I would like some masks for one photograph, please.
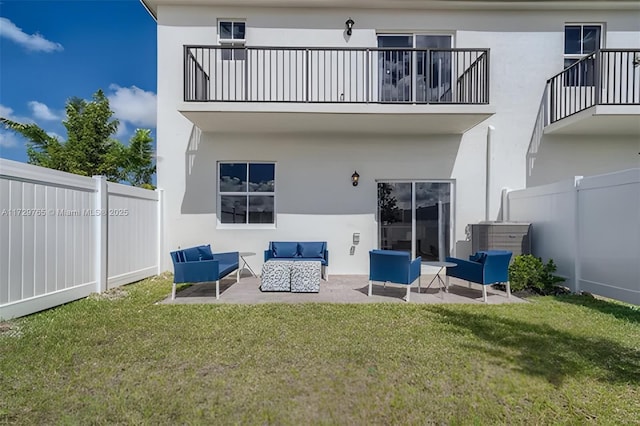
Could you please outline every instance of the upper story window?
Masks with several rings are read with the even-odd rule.
[[[570,67],[578,61],[600,49],[602,42],[603,28],[603,24],[565,24],[564,41],[564,65],[565,69]],[[594,86],[595,62],[593,59],[588,59],[580,64],[572,68],[565,78],[565,84],[572,86]]]
[[[221,50],[221,60],[245,60],[245,50],[243,49],[246,41],[245,37],[246,29],[246,24],[244,21],[234,20],[220,20],[218,23],[218,33],[220,45],[230,47],[238,47],[238,49]]]
[[[275,163],[249,162],[220,162],[219,167],[218,194],[219,218],[221,224],[275,224]]]

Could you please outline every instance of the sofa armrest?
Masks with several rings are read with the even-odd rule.
[[[216,260],[202,260],[204,261],[183,262],[174,264],[174,283],[183,283],[202,282],[215,281],[219,279],[219,262]]]
[[[414,281],[416,279],[421,275],[421,258],[419,255],[417,258],[410,262],[410,283]]]
[[[457,267],[451,267],[446,269],[446,275],[481,284],[484,284],[483,275],[483,264],[480,263],[462,259],[447,257],[445,261],[456,263]]]
[[[324,259],[326,262],[326,266],[330,265],[329,264],[329,258],[328,260],[329,255],[329,251],[325,249],[324,254]]]
[[[273,258],[273,251],[269,249],[264,251],[264,262],[268,261],[269,259]]]

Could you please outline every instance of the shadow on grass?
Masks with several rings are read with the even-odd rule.
[[[599,299],[591,297],[577,295],[556,296],[554,299],[560,302],[581,306],[593,309],[605,314],[611,315],[619,319],[635,323],[640,323],[640,306],[636,307],[616,302]]]
[[[560,386],[567,377],[592,377],[596,380],[623,383],[640,383],[640,351],[622,345],[614,341],[596,336],[584,336],[561,330],[545,324],[536,324],[484,314],[451,310],[444,307],[429,307],[430,311],[442,316],[444,321],[460,329],[466,329],[487,344],[468,345],[474,350],[482,351],[500,360],[508,361],[525,374],[542,377],[555,386]]]

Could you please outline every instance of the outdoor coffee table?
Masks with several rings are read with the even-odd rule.
[[[439,291],[442,292],[443,287],[447,293],[448,292],[449,282],[449,277],[445,276],[445,282],[440,275],[445,268],[457,267],[457,264],[452,262],[437,262],[423,262],[424,265],[438,267],[439,269],[429,284],[425,289],[429,289],[433,282],[437,280],[439,285]],[[441,294],[444,299],[444,296],[441,292]]]
[[[291,292],[319,292],[321,277],[321,261],[294,261],[291,267]]]
[[[240,269],[241,272],[246,269],[248,269],[252,275],[254,277],[258,277],[257,276],[247,262],[245,257],[254,256],[257,254],[254,252],[240,252],[239,255],[243,263]]]
[[[260,289],[263,291],[291,291],[291,268],[294,261],[287,261],[269,260],[263,264],[262,268]]]

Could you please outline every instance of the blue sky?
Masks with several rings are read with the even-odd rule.
[[[107,94],[115,118],[119,118],[121,124],[116,137],[126,144],[136,128],[151,128],[155,137],[156,114],[156,24],[139,0],[76,0],[62,1],[0,0],[0,116],[21,122],[34,122],[50,133],[66,140],[66,132],[62,123],[66,99],[75,96],[88,99],[100,88]],[[0,132],[0,157],[23,162],[27,161],[25,141],[18,135],[2,128]]]

